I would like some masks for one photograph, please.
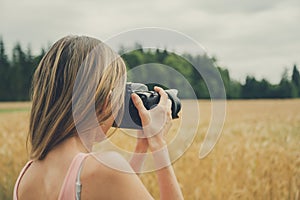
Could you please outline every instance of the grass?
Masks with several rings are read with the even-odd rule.
[[[10,108],[6,109],[0,109],[0,113],[5,113],[20,112],[28,112],[31,110],[28,108],[15,108],[13,109]]]
[[[173,165],[182,190],[186,199],[287,199],[296,200],[300,199],[300,100],[251,100],[247,101],[228,101],[226,122],[220,139],[213,151],[203,159],[198,159],[199,147],[208,128],[210,117],[210,101],[200,101],[200,111],[201,119],[197,134],[192,144],[185,154],[179,159]],[[28,159],[25,144],[29,116],[28,110],[31,104],[12,104],[0,105],[0,110],[7,110],[0,113],[0,199],[11,199],[13,186],[20,170]],[[158,200],[159,194],[155,173],[146,173],[140,177],[152,195]],[[131,150],[134,144],[134,140],[119,131],[112,136],[112,141],[117,145],[125,149]],[[169,142],[175,135],[171,133],[168,138]],[[177,129],[179,125],[175,122],[173,130]],[[188,102],[184,102],[184,107],[189,106]]]

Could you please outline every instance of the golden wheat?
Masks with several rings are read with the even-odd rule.
[[[300,199],[300,100],[251,100],[247,101],[228,101],[226,122],[220,139],[213,151],[204,159],[198,159],[199,147],[207,130],[210,118],[210,101],[200,101],[201,121],[197,135],[192,144],[184,155],[174,163],[174,168],[186,199]],[[0,199],[11,199],[13,186],[20,170],[27,160],[27,155],[25,143],[28,124],[28,111],[16,112],[0,112]],[[146,173],[140,176],[153,196],[158,200],[159,194],[155,173]],[[112,141],[124,149],[133,150],[134,140],[120,132],[113,134]],[[29,107],[30,103],[20,104],[9,103],[11,104],[0,104],[0,109]],[[189,105],[184,102],[184,107]],[[175,123],[173,130],[177,128]]]

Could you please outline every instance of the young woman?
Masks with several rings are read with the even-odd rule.
[[[139,169],[140,161],[135,157],[128,163],[121,155],[115,152],[107,152],[94,156],[90,153],[93,143],[99,141],[99,130],[105,135],[113,123],[117,112],[122,111],[122,103],[124,99],[126,68],[123,60],[119,57],[107,46],[98,40],[89,37],[67,36],[56,42],[43,58],[35,72],[32,85],[32,103],[28,141],[30,145],[30,160],[23,168],[15,185],[14,200],[55,199],[128,199],[132,200],[153,199],[134,171]],[[146,110],[141,100],[137,95],[133,94],[132,99],[139,112],[144,129],[141,134],[146,137],[137,139],[135,153],[153,152],[153,159],[156,165],[169,160],[165,141],[163,135],[168,132],[171,118],[171,103],[163,89],[156,86],[155,90],[162,96],[158,106],[151,110]],[[182,194],[171,164],[161,169],[156,171],[159,185],[161,199],[183,199]],[[96,129],[92,127],[85,127],[84,135],[89,137],[89,142],[83,142],[78,130],[78,126],[88,119],[92,107],[95,111],[100,129]],[[79,106],[77,117],[74,117],[74,107]],[[86,86],[87,80],[95,85]],[[85,97],[89,93],[93,93],[92,98]]]

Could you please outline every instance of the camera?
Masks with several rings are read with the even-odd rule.
[[[132,101],[131,96],[132,93],[136,93],[141,99],[146,109],[149,110],[153,108],[159,103],[160,99],[160,94],[155,91],[151,91],[149,90],[147,85],[140,83],[135,83],[127,82],[126,85],[125,97],[124,108],[123,116],[118,116],[120,117],[120,121],[119,123],[115,121],[113,125],[115,127],[133,129],[142,129],[142,125],[141,120],[139,116],[138,110],[137,110]],[[180,100],[177,96],[178,92],[178,90],[174,89],[169,89],[165,91],[172,103],[171,109],[172,113],[172,118],[174,119],[179,117],[178,114],[181,109],[181,104]]]

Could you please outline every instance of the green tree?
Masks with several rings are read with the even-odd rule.
[[[10,67],[7,55],[6,55],[4,43],[2,37],[0,37],[0,101],[5,101],[9,100],[9,96],[7,95],[10,90],[9,80],[9,76],[8,76],[10,68]]]
[[[218,70],[221,76],[222,80],[224,84],[225,89],[227,98],[230,98],[230,78],[229,71],[226,69],[220,68],[222,67],[217,67]],[[216,58],[214,58],[212,59],[216,61]]]
[[[154,71],[149,68],[141,71],[138,78],[146,80],[149,74],[156,77],[162,77],[166,84],[170,87],[174,87],[180,89],[179,94],[181,98],[190,98],[193,93],[184,89],[187,82],[192,86],[197,98],[210,98],[210,94],[207,87],[209,83],[211,91],[216,98],[223,91],[220,91],[220,82],[213,77],[218,76],[217,72],[219,72],[225,87],[227,98],[231,99],[242,98],[292,98],[300,96],[300,75],[296,65],[294,64],[292,76],[290,77],[286,68],[279,84],[271,84],[265,79],[258,81],[255,77],[247,76],[244,84],[232,79],[229,70],[217,65],[217,58],[204,55],[198,55],[184,54],[183,57],[167,51],[158,49],[152,50],[143,50],[142,46],[136,42],[134,51],[125,53],[125,49],[123,46],[120,50],[120,53],[124,53],[122,56],[127,66],[128,71],[137,66],[144,64],[156,65],[156,70]],[[45,50],[41,48],[41,52],[38,56],[32,55],[30,45],[25,52],[19,42],[14,46],[12,54],[12,59],[9,59],[5,51],[5,46],[2,38],[0,36],[0,101],[12,101],[29,100],[29,91],[31,87],[31,82],[34,71],[40,61],[45,54]],[[170,77],[168,70],[162,69],[160,64],[166,65],[172,68],[182,75],[186,81],[178,78]],[[134,77],[130,77],[130,73],[128,73],[128,81],[134,81]]]
[[[292,78],[292,82],[295,86],[297,89],[297,96],[300,97],[300,75],[296,65],[296,63],[293,68]]]
[[[246,79],[245,83],[242,87],[242,98],[256,98],[255,95],[256,97],[255,93],[255,90],[258,84],[255,78],[250,76],[247,76]]]
[[[278,86],[277,87],[277,95],[274,95],[278,98],[293,98],[297,97],[297,89],[293,83],[289,80],[288,71],[287,67],[283,72],[281,80]]]
[[[228,98],[233,99],[237,99],[241,98],[242,85],[238,81],[232,80],[231,79],[229,89],[229,93]]]
[[[159,63],[164,63],[165,59],[168,57],[168,53],[166,49],[161,52],[159,49],[156,49],[155,54],[156,59],[158,62]]]
[[[37,65],[41,58],[39,56],[38,58],[38,62],[31,53],[31,50],[30,45],[28,48],[26,52],[24,52],[20,44],[18,42],[13,49],[11,66],[9,75],[10,79],[10,87],[11,85],[10,92],[10,99],[20,101],[29,100],[29,94],[31,86],[32,75]]]

